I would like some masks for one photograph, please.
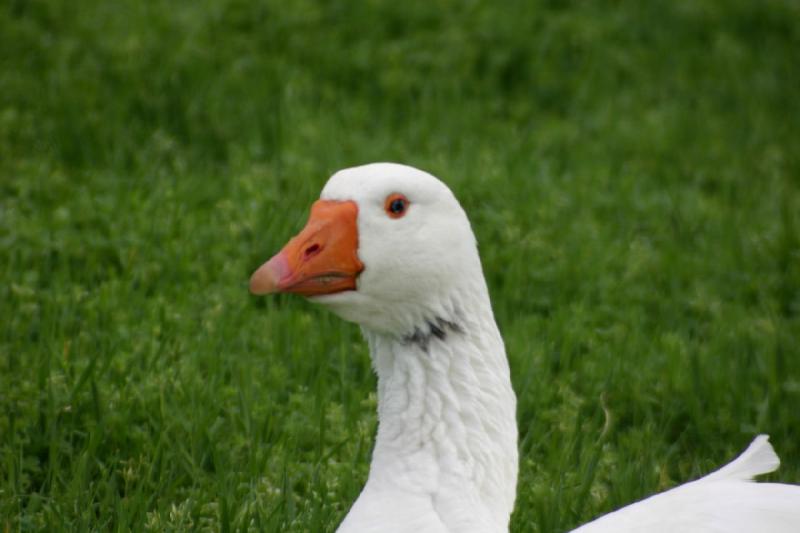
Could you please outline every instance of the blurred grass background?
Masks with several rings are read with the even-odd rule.
[[[707,472],[739,452],[757,432],[768,432],[785,463],[772,479],[800,482],[800,9],[796,2],[778,0],[435,2],[105,1],[10,0],[0,5],[0,528],[6,531],[332,531],[365,480],[375,422],[374,380],[358,330],[295,298],[255,299],[245,290],[249,273],[300,228],[326,177],[340,167],[391,159],[428,169],[451,185],[473,219],[498,320],[506,339],[519,405],[522,464],[513,531],[564,531],[617,506]]]

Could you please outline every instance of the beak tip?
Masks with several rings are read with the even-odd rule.
[[[250,292],[255,295],[263,295],[280,291],[280,281],[288,272],[288,266],[284,253],[279,253],[256,270],[250,278],[249,285]]]
[[[271,287],[266,283],[254,274],[250,277],[249,289],[250,293],[254,295],[262,295],[267,294],[273,291],[273,287]]]

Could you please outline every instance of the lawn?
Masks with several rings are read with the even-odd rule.
[[[800,482],[800,9],[792,0],[557,2],[368,1],[364,2],[12,0],[0,5],[0,531],[332,531],[357,495],[366,476],[375,426],[375,381],[360,331],[297,297],[254,298],[247,291],[248,274],[300,229],[327,176],[339,168],[377,160],[400,161],[429,170],[448,183],[465,206],[476,231],[498,323],[505,337],[519,404],[521,469],[513,532],[562,532],[608,510],[708,472],[743,449],[758,432],[767,432],[784,462],[773,480]]]

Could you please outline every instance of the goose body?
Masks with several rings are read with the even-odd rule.
[[[504,345],[493,315],[474,236],[463,209],[445,184],[429,174],[403,165],[380,163],[340,171],[331,177],[313,207],[307,227],[251,276],[252,293],[290,292],[300,294],[361,325],[378,379],[378,429],[367,484],[338,529],[339,533],[435,533],[506,532],[514,505],[518,470],[516,407]],[[760,435],[738,459],[712,474],[606,515],[576,530],[585,533],[649,531],[724,532],[751,531],[800,532],[800,486],[751,482],[753,476],[773,471],[780,464],[766,437]]]

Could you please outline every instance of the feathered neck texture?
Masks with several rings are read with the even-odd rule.
[[[429,522],[419,516],[430,512],[430,524],[438,520],[443,528],[434,531],[506,531],[515,499],[517,471],[517,430],[515,418],[516,399],[512,389],[504,345],[494,319],[483,276],[476,277],[472,283],[445,299],[412,329],[403,335],[394,336],[364,330],[378,379],[378,431],[367,485],[342,526],[341,531],[370,530],[372,526],[362,512],[365,507],[380,508],[375,502],[379,495],[391,494],[393,498],[412,497],[416,511],[407,513],[422,530],[428,530]],[[387,517],[382,515],[382,531],[393,531],[398,524],[387,523]]]

